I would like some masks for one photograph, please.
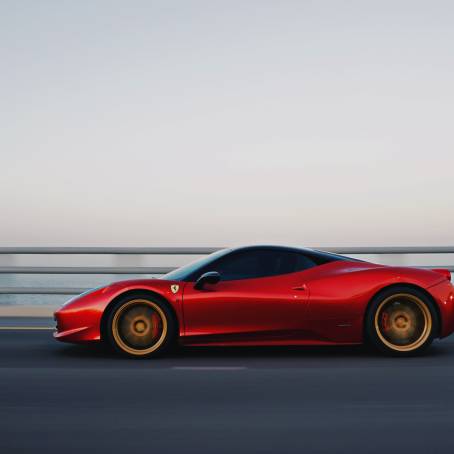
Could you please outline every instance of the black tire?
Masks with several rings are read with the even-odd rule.
[[[431,300],[424,292],[409,286],[402,285],[389,288],[384,290],[375,296],[368,307],[365,320],[365,332],[366,338],[371,345],[383,353],[395,356],[415,356],[421,354],[429,347],[439,331],[439,324],[438,315]]]
[[[129,294],[115,302],[108,315],[105,329],[107,340],[114,350],[126,356],[138,358],[145,358],[159,356],[167,350],[176,338],[177,332],[177,324],[174,316],[167,303],[163,298],[144,292],[138,292],[133,294]]]

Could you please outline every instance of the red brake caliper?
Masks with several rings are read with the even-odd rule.
[[[382,315],[382,324],[383,328],[385,331],[389,330],[388,322],[389,318],[388,314],[385,311]]]
[[[159,334],[159,326],[160,318],[156,312],[154,310],[151,316],[151,326],[152,334],[153,338],[156,338]]]

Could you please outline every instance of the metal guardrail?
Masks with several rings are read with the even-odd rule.
[[[87,290],[87,288],[70,288],[62,287],[58,288],[48,287],[0,287],[0,294],[19,295],[75,295],[80,294]]]
[[[135,255],[203,255],[218,251],[225,248],[219,247],[0,247],[0,254],[7,254],[18,255],[22,254],[31,255],[35,254],[46,255]],[[341,254],[365,254],[369,255],[384,254],[443,254],[454,253],[454,246],[429,246],[427,247],[314,247],[310,248]]]
[[[0,247],[0,255],[206,255],[224,248],[216,247]],[[81,266],[69,267],[3,266],[0,270],[0,274],[96,274],[153,275],[165,274],[175,269],[174,267],[85,267]],[[438,246],[436,247],[327,247],[313,248],[335,253],[349,255],[396,255],[419,254],[454,254],[454,246]],[[87,289],[79,288],[29,287],[0,287],[0,294],[38,294],[69,295],[81,293]],[[454,272],[454,265],[441,267]],[[429,266],[425,265],[419,268],[436,268],[441,266]]]
[[[0,247],[0,254],[5,254],[20,255],[18,254],[35,255],[37,254],[42,255],[203,255],[218,251],[224,248],[200,247]]]
[[[0,267],[0,274],[165,274],[175,269],[175,267],[28,267],[24,266],[18,267]]]

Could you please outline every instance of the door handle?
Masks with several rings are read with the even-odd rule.
[[[294,287],[293,286],[293,290],[299,291],[303,291],[307,290],[307,288],[306,284],[302,284],[302,285]]]

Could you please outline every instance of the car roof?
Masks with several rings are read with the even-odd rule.
[[[359,260],[349,257],[332,253],[309,248],[293,247],[289,246],[273,245],[252,245],[250,246],[244,246],[232,248],[228,249],[229,253],[236,252],[244,251],[263,250],[272,250],[286,252],[292,252],[297,253],[304,254],[318,261],[325,262],[337,260],[356,261]]]
[[[238,247],[230,248],[230,251],[234,252],[239,251],[258,250],[265,250],[263,249],[272,250],[278,250],[290,252],[315,252],[315,250],[308,248],[303,248],[287,246],[277,245],[262,244],[258,245],[242,246]]]

